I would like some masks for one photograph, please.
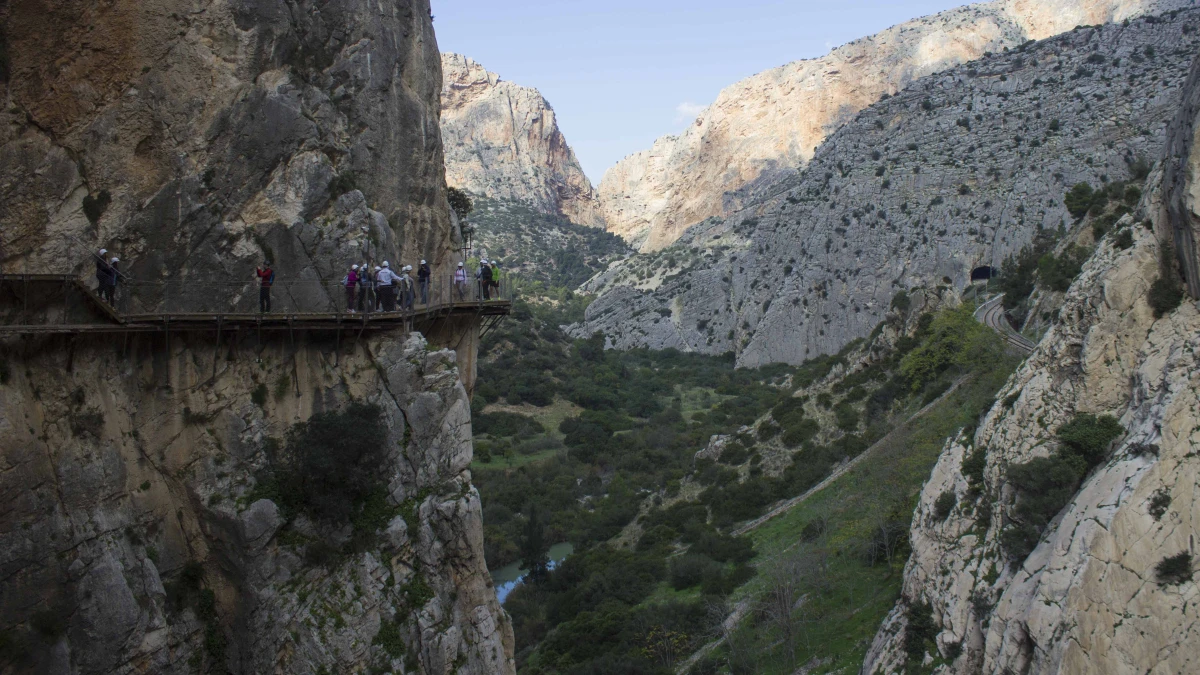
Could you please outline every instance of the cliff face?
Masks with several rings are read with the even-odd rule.
[[[1043,39],[1082,25],[1100,24],[1194,4],[1188,0],[1002,0],[955,9],[911,21],[843,46],[818,59],[799,61],[755,75],[726,88],[683,134],[660,138],[651,149],[629,156],[607,171],[599,184],[600,205],[609,228],[643,251],[659,250],[675,241],[688,227],[710,217],[723,216],[745,204],[744,192],[794,172],[811,161],[818,146],[863,108],[925,76],[1034,39]]]
[[[494,594],[483,557],[480,506],[467,469],[472,453],[468,396],[478,325],[442,325],[437,343],[464,346],[461,356],[404,333],[338,341],[307,336],[189,333],[4,338],[0,350],[0,672],[72,673],[317,672],[513,673],[511,627]],[[347,266],[366,257],[449,266],[459,244],[446,200],[439,126],[440,62],[427,1],[264,2],[198,4],[175,0],[9,4],[0,8],[6,71],[0,142],[0,254],[4,272],[85,272],[100,245],[120,255],[130,279],[122,291],[131,310],[256,309],[251,272],[266,256],[277,270],[276,304],[286,306],[328,301]],[[387,489],[365,522],[339,528],[286,510],[264,474],[290,428],[315,414],[343,408],[352,401],[379,405],[387,437],[380,477]]]
[[[349,259],[330,259],[309,248],[326,234],[310,224],[330,207],[331,197],[359,188],[380,232],[370,234],[377,241],[387,229],[389,239],[369,251],[375,259],[424,257],[445,266],[452,246],[438,125],[441,64],[425,0],[391,3],[385,11],[360,0],[317,4],[277,0],[196,5],[182,0],[123,2],[7,3],[3,9],[8,65],[5,106],[0,115],[0,178],[6,186],[0,218],[0,250],[5,271],[64,271],[64,265],[86,265],[90,249],[103,245],[120,253],[135,279],[187,278],[195,282],[248,276],[264,252],[273,256],[281,279],[339,279]],[[365,253],[367,233],[347,235],[348,256]]]
[[[1154,232],[1125,218],[1134,235],[1134,246],[1122,252],[1105,240],[1067,294],[1060,320],[1005,388],[975,434],[950,441],[921,494],[911,537],[913,552],[905,571],[904,597],[912,604],[930,602],[941,672],[1192,672],[1200,649],[1194,580],[1195,536],[1200,508],[1195,489],[1200,468],[1195,449],[1200,446],[1200,314],[1192,300],[1158,319],[1147,303],[1148,290],[1160,276],[1163,247],[1173,245],[1171,228],[1160,207],[1175,186],[1169,181],[1144,204],[1153,217]],[[1053,520],[1030,555],[1012,561],[1001,532],[1023,518],[1014,506],[1013,464],[1051,455],[1057,445],[1053,432],[1079,412],[1117,416],[1126,432]],[[893,673],[903,664],[907,614],[902,602],[876,638],[863,672]],[[1177,147],[1165,159],[1173,174],[1197,162],[1195,146]],[[964,458],[982,450],[987,461],[974,491]],[[1165,580],[1159,564],[1186,553],[1181,573]],[[958,502],[944,519],[935,516],[937,499],[949,492]],[[1195,129],[1197,111],[1189,105],[1174,130]],[[1193,79],[1184,100],[1192,100],[1198,83]],[[1195,175],[1184,181],[1187,190],[1195,190]]]
[[[480,501],[466,468],[471,458],[469,399],[458,377],[453,351],[429,351],[419,334],[406,340],[365,341],[352,351],[302,339],[294,350],[283,339],[258,347],[253,336],[229,337],[218,349],[210,339],[158,338],[133,338],[121,348],[108,338],[33,341],[5,351],[6,381],[0,388],[3,514],[0,542],[5,589],[1,611],[9,672],[68,673],[191,673],[201,664],[215,672],[353,672],[381,666],[399,672],[488,674],[513,671],[511,626],[498,604],[484,563]],[[323,541],[344,542],[350,533],[330,533],[302,516],[287,517],[259,483],[275,442],[292,424],[352,401],[378,404],[387,428],[387,487],[392,511],[373,545],[333,553]],[[186,593],[190,585],[213,593],[209,607]]]
[[[446,171],[448,184],[494,200],[520,202],[542,213],[561,215],[580,225],[603,227],[604,222],[598,208],[595,192],[558,127],[553,109],[537,90],[504,81],[470,58],[450,53],[442,55],[443,74],[441,126],[446,155]]]
[[[736,350],[739,364],[753,366],[774,362],[798,363],[821,354],[835,353],[850,340],[867,335],[882,320],[896,293],[917,287],[965,287],[975,266],[999,266],[1043,229],[1057,230],[1074,220],[1063,205],[1064,194],[1078,181],[1095,185],[1129,178],[1141,159],[1151,162],[1161,154],[1167,124],[1176,114],[1191,58],[1200,37],[1192,27],[1200,18],[1195,10],[1156,18],[1082,29],[920,79],[901,92],[862,111],[825,142],[805,171],[753,189],[745,206],[724,219],[707,219],[669,248],[629,259],[594,279],[587,288],[601,293],[574,334],[606,333],[613,347],[673,347],[716,354]]]

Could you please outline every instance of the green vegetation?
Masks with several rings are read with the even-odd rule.
[[[1172,273],[1168,272],[1159,276],[1152,285],[1148,293],[1148,301],[1156,318],[1160,318],[1172,312],[1182,304],[1184,293],[1181,285]]]
[[[1108,415],[1099,417],[1089,414],[1080,414],[1058,429],[1059,448],[1052,455],[1009,465],[1007,472],[1008,483],[1016,489],[1018,495],[1014,512],[1015,521],[1006,528],[1001,537],[1002,544],[1014,562],[1024,560],[1035,548],[1048,524],[1071,499],[1090,470],[1105,460],[1110,444],[1125,431],[1116,419]]]
[[[831,625],[822,638],[841,643],[838,631],[867,635],[895,600],[914,497],[948,435],[979,416],[1013,364],[996,336],[973,320],[969,307],[923,318],[917,335],[875,355],[869,365],[820,388],[812,397],[797,390],[812,386],[865,347],[859,340],[839,355],[821,357],[794,368],[734,369],[731,357],[708,357],[665,350],[604,351],[602,339],[570,340],[556,327],[583,313],[583,300],[565,293],[554,299],[517,303],[526,320],[507,323],[483,349],[475,405],[488,448],[530,452],[533,460],[514,467],[478,462],[472,468],[484,503],[485,553],[492,568],[517,560],[536,561],[550,542],[570,541],[576,552],[541,580],[522,583],[508,597],[522,672],[668,672],[678,660],[707,640],[728,611],[726,598],[758,595],[778,572],[758,545],[728,532],[736,524],[758,516],[774,502],[800,494],[826,477],[839,461],[856,456],[887,433],[895,416],[911,414],[968,374],[967,383],[928,413],[929,425],[904,430],[882,448],[888,473],[903,472],[904,480],[879,476],[857,482],[832,520],[810,513],[789,543],[804,540],[806,552],[792,564],[808,569],[823,558],[829,587],[812,604]],[[773,631],[786,624],[792,652],[816,629],[776,607]],[[731,435],[718,459],[692,459],[714,434]],[[772,654],[764,663],[795,663],[766,641],[756,651]],[[783,469],[764,470],[763,453],[783,456]],[[711,662],[728,665],[738,661],[736,646]],[[863,496],[888,498],[864,509]],[[912,447],[920,448],[920,460],[909,459]],[[543,451],[553,439],[559,449]]]
[[[485,249],[488,259],[500,259],[503,269],[518,271],[523,295],[527,297],[558,297],[567,288],[575,288],[606,267],[608,263],[631,252],[623,240],[603,229],[578,225],[563,217],[545,214],[519,203],[491,199],[476,195],[471,198],[474,204],[472,219],[475,229],[475,247]]]
[[[1173,556],[1166,557],[1155,566],[1156,577],[1160,585],[1178,585],[1192,580],[1193,575],[1192,564],[1192,556],[1186,551]]]
[[[752,609],[722,647],[693,672],[760,673],[764,675],[790,675],[805,663],[821,661],[812,673],[857,672],[879,624],[900,597],[903,565],[908,553],[908,524],[920,490],[948,437],[964,427],[973,427],[979,416],[991,407],[996,393],[1016,365],[1016,359],[1001,353],[986,353],[970,366],[964,383],[915,421],[897,430],[863,462],[801,504],[749,534],[755,545],[758,576],[730,597],[730,602],[746,600]],[[936,659],[939,655],[929,633],[920,631],[908,639],[911,646],[923,645]],[[919,406],[922,397],[912,396],[901,407],[907,415]],[[804,596],[805,601],[788,612],[780,611],[779,605]],[[908,605],[918,612],[921,603],[915,598]],[[784,582],[787,578],[800,579],[793,587]]]
[[[474,205],[469,195],[464,191],[454,187],[447,187],[447,199],[452,209],[460,221],[465,219],[474,209]]]

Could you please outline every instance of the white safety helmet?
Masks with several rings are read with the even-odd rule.
[[[464,267],[464,263],[463,262],[459,262],[458,265],[458,267]]]
[[[420,262],[421,265],[423,265],[427,264],[426,260],[422,259]]]
[[[99,249],[99,254],[102,255],[106,253],[107,253],[107,249],[103,248]]]
[[[353,264],[351,267],[352,270],[356,270],[360,267],[356,264]]]
[[[380,272],[382,268],[379,266],[375,266],[374,270],[378,272],[379,270]]]
[[[114,255],[110,262],[119,262],[119,257],[115,256]]]
[[[385,260],[382,264],[383,267],[386,268],[390,267],[389,262]]]

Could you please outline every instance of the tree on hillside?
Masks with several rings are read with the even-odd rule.
[[[545,539],[545,525],[538,512],[536,504],[531,504],[528,510],[528,518],[525,525],[521,543],[521,566],[528,570],[528,580],[538,582],[545,578],[549,570],[549,546]]]

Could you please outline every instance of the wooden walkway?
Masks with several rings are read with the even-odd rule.
[[[300,330],[354,331],[406,329],[456,317],[477,317],[486,323],[485,329],[511,311],[512,302],[508,299],[470,300],[435,303],[405,311],[359,313],[335,311],[329,312],[303,312],[287,311],[267,313],[227,312],[183,312],[119,313],[76,276],[65,275],[2,274],[0,284],[10,286],[19,302],[24,290],[25,306],[10,309],[9,316],[17,321],[0,323],[0,334],[58,334],[199,331],[220,333],[225,330],[287,331]],[[38,323],[21,322],[21,318],[29,315],[28,298],[30,286],[43,290],[56,287],[65,292],[79,293],[90,314],[97,320],[81,321],[64,313],[61,320]]]

